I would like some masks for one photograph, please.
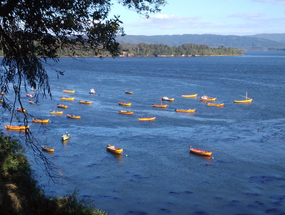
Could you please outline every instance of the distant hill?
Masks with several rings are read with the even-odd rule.
[[[185,34],[183,35],[158,35],[154,36],[132,35],[127,35],[123,37],[118,37],[117,40],[119,43],[130,44],[137,44],[141,43],[152,44],[162,44],[170,46],[180,46],[187,43],[193,43],[199,45],[207,45],[212,48],[224,46],[225,47],[231,47],[240,49],[253,50],[267,50],[270,48],[285,49],[285,34],[270,34],[272,35],[263,34],[252,36],[241,36],[229,35],[229,36],[209,34],[200,34],[202,35],[194,34]]]

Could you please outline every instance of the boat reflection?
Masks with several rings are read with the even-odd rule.
[[[124,163],[123,162],[123,156],[120,154],[115,154],[111,152],[107,151],[107,152],[117,159],[120,164]]]

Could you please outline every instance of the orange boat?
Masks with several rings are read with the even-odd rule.
[[[37,123],[48,123],[49,121],[49,119],[44,120],[40,119],[34,119],[33,117],[32,122]]]
[[[169,106],[167,105],[160,105],[152,104],[153,107],[162,108],[167,108]]]
[[[72,101],[76,98],[74,97],[60,97],[62,101],[63,100],[68,100],[68,101],[72,100]]]
[[[18,109],[17,107],[17,111],[20,112],[26,112],[26,109],[23,109],[19,107]]]
[[[121,114],[132,115],[134,113],[131,111],[119,110],[120,115]]]
[[[202,97],[198,99],[201,101],[215,101],[216,100],[216,96],[215,98],[206,96],[202,96]]]
[[[191,98],[197,97],[197,94],[192,94],[194,95],[182,95],[182,97],[186,97]]]
[[[60,108],[68,109],[67,108],[69,107],[61,104],[56,105]]]
[[[131,103],[126,103],[118,102],[119,105],[126,106],[131,106]]]
[[[144,117],[142,118],[138,118],[140,122],[141,121],[153,121],[157,118],[155,117],[150,117],[146,118]]]
[[[0,99],[1,104],[3,101],[3,99]]]
[[[191,148],[191,145],[189,151],[190,149],[190,152],[200,155],[207,156],[211,156],[212,152],[208,151],[207,151],[196,149]]]
[[[195,113],[195,110],[197,109],[190,109],[186,110],[180,109],[175,109],[176,112],[180,112],[191,113]]]
[[[30,104],[34,104],[34,102],[33,101],[29,101]]]
[[[223,107],[224,103],[217,104],[211,103],[207,103],[207,106],[212,106],[219,107]]]
[[[67,114],[67,117],[70,118],[77,119],[81,119],[81,116],[71,115],[72,114]]]
[[[75,93],[75,91],[69,90],[63,90],[64,93]]]
[[[84,104],[91,104],[93,102],[91,101],[85,101],[79,100],[79,103]]]
[[[126,89],[125,93],[128,94],[132,94],[132,91],[127,91]]]
[[[9,130],[25,130],[29,128],[30,126],[29,125],[25,126],[18,126],[8,125],[4,125],[5,128]]]
[[[114,146],[111,146],[109,143],[106,148],[107,150],[108,151],[116,154],[120,154],[124,151],[123,150],[122,148],[118,148]]]
[[[4,95],[5,93],[4,92],[0,92],[0,95]]]

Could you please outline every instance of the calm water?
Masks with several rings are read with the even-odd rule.
[[[34,134],[43,139],[43,143],[55,149],[54,155],[46,154],[53,162],[59,166],[70,180],[58,185],[50,184],[47,177],[33,164],[39,175],[39,182],[46,186],[45,190],[48,195],[63,195],[77,189],[81,197],[93,200],[97,208],[107,211],[111,214],[213,214],[280,214],[285,212],[285,167],[284,163],[285,143],[285,111],[285,52],[247,52],[244,56],[228,57],[164,58],[122,58],[114,59],[106,58],[102,60],[96,58],[74,59],[64,58],[52,67],[65,71],[65,75],[57,79],[55,73],[50,70],[50,83],[54,99],[44,99],[32,106],[25,97],[24,104],[28,111],[36,117],[50,118],[51,122],[46,126],[31,123],[31,128]],[[202,95],[217,97],[217,101],[225,104],[223,108],[209,107],[198,99]],[[213,151],[212,160],[189,153],[189,145],[199,149]],[[170,106],[166,109],[153,108],[151,104],[160,104],[160,98],[164,96],[175,98],[175,102],[162,102]],[[124,149],[123,156],[115,156],[105,150],[108,143]],[[63,116],[49,115],[49,110],[57,110],[57,103],[68,104]],[[234,104],[232,100],[241,100],[247,93],[253,100],[252,104]],[[156,122],[139,122],[138,117],[156,116]],[[175,108],[184,109],[196,109],[196,114],[176,113]],[[61,143],[61,135],[66,131],[70,132],[71,137],[68,143]],[[60,101],[60,96],[75,96],[75,102]],[[117,114],[119,110],[130,110],[135,112],[133,116]],[[68,119],[65,114],[81,115],[81,120]],[[197,99],[182,98],[183,94],[197,94]],[[79,104],[78,100],[93,100],[92,105]],[[132,102],[132,107],[119,106],[118,102]],[[74,95],[62,93],[62,89],[76,90]],[[90,88],[95,88],[96,96],[88,93]],[[125,94],[125,90],[133,91],[132,95]]]

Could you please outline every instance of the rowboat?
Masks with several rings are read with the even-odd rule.
[[[27,97],[33,98],[35,96],[32,94],[26,94]]]
[[[37,123],[48,123],[49,121],[49,119],[41,120],[43,119],[34,119],[33,117],[32,122]]]
[[[223,107],[224,103],[215,104],[213,103],[207,103],[207,106],[212,106],[219,107]]]
[[[60,97],[62,101],[63,100],[74,100],[76,98],[74,97]]]
[[[41,146],[42,148],[42,150],[49,152],[54,152],[54,149],[47,146],[43,146],[45,145]]]
[[[62,139],[63,141],[68,140],[70,135],[66,132],[65,133],[67,134],[62,135]]]
[[[160,105],[152,104],[153,107],[162,108],[167,108],[169,106],[167,105]]]
[[[234,100],[234,103],[251,103],[252,101],[252,99],[250,99],[247,97],[247,93],[246,92],[246,97],[245,98],[247,99],[243,100]]]
[[[172,101],[173,103],[174,99],[175,98],[162,97],[161,100],[166,101]]]
[[[195,113],[195,110],[197,109],[190,109],[186,110],[180,109],[175,109],[176,112],[180,112],[191,113]]]
[[[84,104],[91,104],[93,102],[91,101],[83,101],[79,100],[79,103]]]
[[[120,115],[121,114],[132,115],[134,113],[131,111],[119,110]]]
[[[72,114],[67,114],[68,119],[69,118],[76,119],[81,119],[81,116],[71,115]]]
[[[56,105],[60,108],[68,109],[67,108],[69,107],[61,104]]]
[[[126,89],[125,93],[128,94],[132,94],[132,91],[127,91]]]
[[[126,106],[131,106],[131,103],[126,103],[118,102],[119,105]]]
[[[29,101],[30,104],[34,104],[34,102],[33,101]]]
[[[207,151],[196,149],[191,148],[191,145],[189,151],[190,149],[190,152],[201,155],[206,156],[211,156],[212,152],[208,151]]]
[[[3,99],[0,99],[1,104],[3,101]]]
[[[4,92],[0,92],[0,95],[4,95],[5,93]]]
[[[75,91],[69,90],[63,90],[64,93],[75,93]]]
[[[93,89],[94,88],[90,89],[89,93],[91,94],[95,94],[95,90]]]
[[[116,154],[120,154],[124,151],[123,150],[122,148],[118,148],[114,146],[111,146],[109,143],[106,148],[107,150],[108,151]]]
[[[182,97],[186,97],[190,98],[197,97],[197,94],[193,94],[191,95],[182,95]]]
[[[33,91],[38,91],[36,89],[32,88],[30,89]]]
[[[50,111],[50,114],[58,115],[62,115],[63,113],[63,111]]]
[[[215,101],[216,100],[216,96],[215,98],[206,96],[202,96],[202,97],[198,99],[201,101]]]
[[[4,125],[5,128],[9,130],[25,130],[29,128],[30,126],[29,125],[25,126],[18,126],[8,125]]]
[[[18,109],[17,107],[17,111],[20,112],[26,112],[26,109],[23,109],[19,107]]]
[[[140,122],[141,121],[153,121],[157,118],[155,117],[150,117],[146,118],[144,117],[142,118],[138,118]]]

